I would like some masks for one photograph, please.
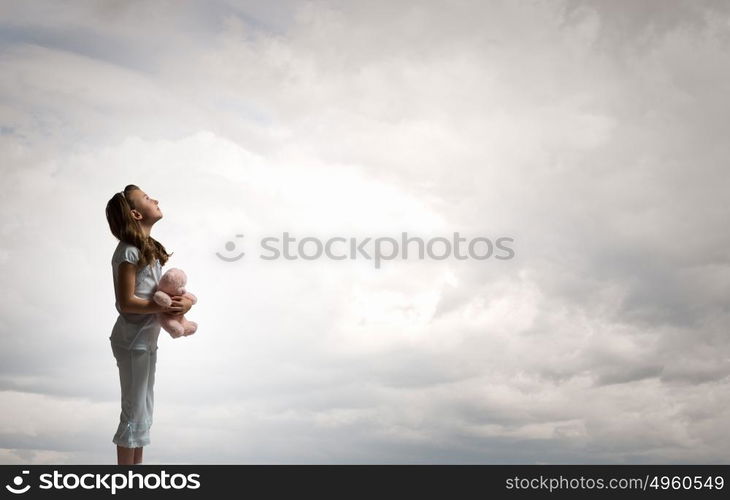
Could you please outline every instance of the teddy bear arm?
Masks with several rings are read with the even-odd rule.
[[[171,297],[166,293],[160,290],[158,290],[153,296],[153,301],[160,305],[166,306],[170,306],[172,302]]]

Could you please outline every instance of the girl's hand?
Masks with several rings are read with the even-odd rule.
[[[184,308],[182,306],[179,302],[177,304],[174,300],[171,305],[166,307],[163,311],[163,313],[174,316],[177,316],[181,314]]]
[[[193,304],[191,300],[186,297],[182,296],[171,296],[172,302],[169,308],[169,313],[175,316],[181,316],[187,313],[191,308]]]

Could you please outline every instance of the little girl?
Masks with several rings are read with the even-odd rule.
[[[121,390],[121,407],[120,422],[112,441],[117,445],[117,459],[119,466],[142,463],[143,446],[150,444],[149,431],[152,424],[154,396],[153,392],[160,325],[156,313],[162,312],[177,315],[184,315],[193,304],[190,300],[181,296],[175,296],[170,306],[161,306],[151,300],[162,273],[161,268],[172,254],[168,254],[163,245],[150,236],[153,225],[163,217],[158,205],[158,201],[151,198],[136,185],[127,185],[123,191],[115,194],[107,203],[106,216],[111,232],[119,241],[112,258],[112,270],[116,301],[115,305],[119,315],[109,337],[113,354],[118,365]]]

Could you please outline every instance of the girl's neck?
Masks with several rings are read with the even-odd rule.
[[[149,237],[151,232],[152,226],[141,223],[140,222],[140,227],[142,231],[145,235],[147,237]]]

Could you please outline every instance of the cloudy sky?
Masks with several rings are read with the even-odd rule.
[[[725,1],[289,1],[132,1],[18,2],[0,1],[0,209],[0,297],[0,463],[115,464],[114,436],[120,412],[118,371],[108,341],[116,316],[110,259],[116,245],[103,213],[107,200],[127,184],[136,184],[158,200],[164,216],[151,233],[174,253],[166,267],[182,267],[199,302],[186,316],[199,324],[198,334],[176,341],[160,333],[152,442],[145,450],[146,463],[450,464],[555,463],[728,463],[730,404],[730,251],[727,123],[730,116],[730,6]],[[286,232],[295,238],[421,237],[512,238],[513,259],[393,259],[375,268],[372,259],[263,260],[259,240]],[[238,255],[245,257],[228,263],[215,254]]]

